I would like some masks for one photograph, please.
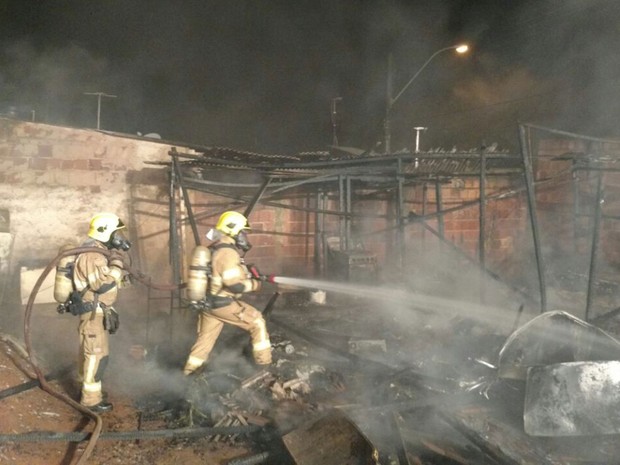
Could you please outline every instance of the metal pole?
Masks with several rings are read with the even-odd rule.
[[[598,171],[597,188],[597,192],[595,210],[595,214],[592,237],[591,255],[590,262],[588,284],[587,299],[585,313],[585,321],[589,321],[590,310],[592,305],[593,293],[597,261],[598,256],[597,252],[600,239],[600,227],[602,212],[602,205],[604,202],[603,179],[603,173]]]
[[[321,238],[322,263],[321,266],[321,276],[326,278],[328,269],[329,257],[329,246],[327,242],[327,235],[325,231],[325,209],[327,205],[328,199],[328,194],[322,191],[320,194],[321,204],[320,202],[321,207],[320,211],[316,213],[320,216]]]
[[[483,146],[481,150],[480,157],[479,199],[480,197],[479,212],[479,261],[482,269],[486,268],[486,261],[485,252],[486,244],[485,240],[486,220],[486,147]],[[484,277],[481,272],[480,277],[480,301],[484,302],[485,289],[484,284]]]
[[[345,210],[344,191],[344,180],[342,175],[338,175],[339,185],[339,210],[340,214],[339,219],[339,250],[341,251],[345,250],[344,241],[344,230],[345,226],[344,215]]]
[[[179,184],[184,203],[187,210],[188,217],[192,231],[194,239],[195,245],[201,245],[200,235],[199,235],[190,199],[188,189],[183,185],[183,180],[180,169],[178,164],[178,160],[176,155],[172,155],[172,162],[176,180]],[[177,152],[173,149],[173,153]]]
[[[572,181],[573,201],[573,244],[574,252],[576,253],[578,248],[579,226],[579,217],[580,213],[579,208],[579,176],[575,169],[576,161],[573,157],[572,164],[572,170],[571,174],[573,182]]]
[[[176,199],[175,176],[174,169],[171,169],[169,173],[170,178],[169,195],[169,200],[170,220],[169,224],[170,244],[169,259],[172,265],[173,283],[180,283],[180,273],[178,259],[178,238],[176,206]],[[173,341],[174,331],[174,304],[176,295],[175,291],[171,291],[170,298],[169,333],[170,341]]]
[[[483,146],[480,153],[480,167],[479,190],[479,196],[480,200],[479,209],[479,259],[480,263],[484,268],[485,264],[485,240],[486,218],[486,150]]]
[[[84,95],[93,95],[97,96],[97,129],[100,129],[100,123],[101,103],[101,98],[103,97],[116,98],[118,97],[115,95],[106,94],[102,92],[85,92]]]
[[[402,161],[399,157],[397,167],[397,213],[398,235],[398,266],[402,269],[404,265],[404,257],[406,253],[404,235],[404,203],[403,180],[401,175],[402,169]]]
[[[97,129],[100,129],[100,125],[101,101],[101,95],[99,92],[98,96],[97,111]]]
[[[541,313],[546,311],[547,302],[546,295],[545,268],[541,250],[537,218],[537,213],[534,186],[533,171],[533,167],[529,151],[529,141],[527,135],[525,126],[519,124],[519,136],[524,167],[524,175],[526,183],[526,190],[535,252],[539,281],[541,305]]]
[[[261,186],[259,190],[251,201],[246,208],[244,212],[244,217],[248,218],[255,206],[259,201],[262,196],[266,190],[268,186],[271,181],[271,177],[267,177]]]
[[[339,145],[337,134],[337,102],[342,101],[342,97],[337,97],[332,99],[331,104],[331,109],[332,131],[332,145],[337,146]]]
[[[420,152],[419,148],[420,144],[420,132],[428,129],[425,127],[415,127],[412,129],[414,129],[416,133],[415,138],[415,147],[414,151],[415,153],[419,153]],[[417,163],[416,165],[417,168]],[[417,158],[416,161],[417,162]]]
[[[436,212],[442,212],[442,190],[441,185],[438,180],[435,184],[436,206]],[[444,217],[440,214],[438,217],[438,229],[439,235],[441,239],[445,239],[444,222]]]
[[[395,99],[392,99],[392,67],[393,57],[391,52],[388,57],[387,74],[386,99],[386,111],[384,125],[384,154],[391,154],[391,124],[390,117],[391,109]]]
[[[427,212],[428,196],[428,186],[426,182],[424,182],[422,186],[422,216],[426,216]],[[426,239],[425,229],[423,229],[422,232],[422,242],[424,243]]]
[[[323,230],[321,218],[321,214],[318,212],[321,208],[322,195],[322,191],[319,189],[316,195],[316,209],[314,213],[315,225],[314,252],[314,276],[322,276],[321,263],[321,255]]]
[[[351,178],[348,176],[346,176],[346,207],[345,226],[346,224],[345,233],[345,250],[352,248],[351,243],[351,218],[350,214],[352,211],[352,203],[351,182]]]

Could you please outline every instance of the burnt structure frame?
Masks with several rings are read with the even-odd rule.
[[[620,173],[620,167],[616,166],[620,161],[620,155],[605,153],[604,145],[618,145],[618,141],[614,140],[584,135],[550,128],[533,124],[521,124],[519,128],[521,145],[531,151],[532,132],[536,131],[545,133],[560,138],[582,141],[586,146],[586,152],[568,153],[555,157],[556,160],[571,160],[571,166],[573,201],[572,210],[573,230],[575,241],[578,228],[577,221],[580,217],[592,217],[592,223],[590,239],[590,255],[588,265],[585,320],[590,322],[594,297],[598,266],[600,255],[601,224],[603,220],[620,220],[620,216],[604,214],[602,207],[605,201],[605,173]],[[588,175],[596,173],[596,186],[592,213],[583,213],[580,208],[580,193],[578,186],[576,173],[585,171]],[[604,319],[620,312],[620,307],[606,314],[600,315],[596,319]],[[537,254],[540,254],[540,246],[537,246]],[[543,264],[542,274],[544,280],[544,265]],[[542,264],[542,255],[538,262]]]
[[[345,250],[351,242],[351,222],[353,218],[376,217],[395,222],[392,226],[366,234],[379,234],[397,230],[398,253],[394,255],[402,257],[405,246],[404,237],[405,227],[418,223],[454,249],[460,251],[458,247],[445,239],[443,219],[444,215],[482,203],[480,199],[469,201],[447,209],[442,206],[441,186],[457,177],[472,177],[486,179],[486,176],[519,176],[521,171],[519,157],[502,153],[487,154],[485,149],[460,153],[406,153],[355,158],[345,157],[326,160],[293,162],[279,160],[266,164],[253,162],[253,154],[248,154],[251,161],[233,161],[215,157],[207,151],[200,155],[182,153],[171,149],[170,179],[171,209],[181,203],[175,197],[177,192],[181,194],[187,215],[182,219],[176,211],[171,213],[170,232],[171,257],[175,279],[180,280],[181,272],[179,230],[179,225],[184,222],[189,223],[194,234],[194,243],[200,244],[200,238],[196,232],[196,217],[189,201],[188,190],[195,190],[229,199],[238,205],[251,204],[245,211],[247,215],[256,203],[279,208],[305,211],[316,216],[315,247],[315,270],[320,274],[325,271],[327,257],[325,240],[324,219],[327,214],[340,218],[339,235]],[[226,183],[202,180],[199,176],[186,175],[198,165],[206,168],[251,169],[260,173],[265,180],[264,184],[254,183]],[[422,215],[405,212],[404,203],[405,189],[421,185],[434,185],[437,196],[436,212],[427,213],[425,200]],[[391,192],[385,200],[394,204],[396,213],[391,215],[364,214],[354,213],[353,203],[359,192],[365,192],[368,197],[368,190],[373,195],[381,196]],[[300,207],[282,204],[273,200],[273,195],[300,187],[311,187],[312,196],[316,198],[315,207]],[[260,188],[251,201],[249,196],[217,190],[223,187],[253,189]],[[516,194],[516,191],[498,193],[483,198],[483,202]],[[337,200],[339,210],[326,210],[325,204],[328,197]],[[413,164],[417,167],[427,165],[428,169],[410,173],[403,167]],[[479,164],[480,152],[490,159],[492,168],[488,170],[487,163]],[[438,231],[425,223],[430,219],[438,219]],[[482,270],[495,279],[500,278],[482,265]],[[376,174],[377,165],[381,165],[382,174]],[[267,196],[263,196],[268,184],[270,188]]]
[[[345,250],[351,245],[351,221],[357,218],[382,218],[394,225],[365,235],[396,232],[396,257],[402,257],[407,245],[404,240],[406,227],[418,223],[427,231],[480,267],[481,272],[506,285],[529,302],[539,306],[541,313],[547,310],[546,273],[539,230],[535,187],[549,180],[534,180],[535,156],[532,149],[531,134],[532,129],[547,131],[558,136],[579,138],[597,142],[613,142],[529,124],[519,124],[520,154],[489,152],[484,146],[476,150],[456,153],[402,152],[391,154],[369,154],[355,155],[333,152],[304,153],[296,155],[266,155],[215,147],[200,147],[193,153],[183,153],[174,148],[170,151],[169,175],[170,201],[170,258],[175,282],[182,282],[182,246],[179,233],[181,224],[190,224],[196,246],[202,242],[196,225],[202,215],[195,213],[188,193],[193,190],[227,199],[233,209],[243,208],[247,217],[257,204],[315,214],[315,231],[307,234],[314,236],[315,244],[314,266],[316,275],[323,276],[327,265],[325,219],[327,215],[339,218],[340,249]],[[500,200],[518,195],[525,191],[539,283],[539,300],[506,282],[486,267],[485,245],[486,205],[490,200]],[[473,259],[445,237],[444,215],[476,205],[479,209],[479,233],[478,260]],[[474,177],[479,180],[479,198],[444,209],[441,186],[456,178]],[[586,320],[590,311],[595,275],[600,220],[607,216],[595,211],[595,227],[593,231],[586,313]],[[211,170],[254,172],[260,182],[230,182],[205,179],[199,174]],[[523,176],[523,187],[491,194],[486,193],[486,181],[489,176]],[[387,215],[355,213],[354,204],[357,199],[373,197],[388,202]],[[423,185],[422,213],[405,212],[405,190]],[[435,211],[428,214],[426,193],[429,184],[435,187]],[[306,207],[284,204],[278,201],[302,195],[308,199]],[[338,210],[325,209],[328,199],[337,200]],[[605,168],[574,164],[573,170],[593,169],[604,170]],[[430,219],[437,219],[437,230],[426,223]],[[605,190],[600,188],[600,201]],[[482,301],[485,289],[480,289]],[[574,217],[580,213],[575,208]]]

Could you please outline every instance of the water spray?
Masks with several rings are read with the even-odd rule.
[[[511,335],[511,339],[516,336],[523,310],[523,304],[519,307],[516,321],[512,313],[505,307],[486,306],[466,301],[427,295],[401,289],[381,287],[377,286],[275,276],[272,282],[303,288],[335,292],[369,300],[373,300],[383,304],[389,304],[395,308],[408,309],[426,314],[440,314],[450,316],[459,316],[479,321]],[[545,327],[541,338],[563,345],[569,340],[575,337],[573,325],[589,326],[587,322],[582,322],[567,314],[567,317],[574,323],[566,326]],[[580,334],[581,344],[601,344],[617,350],[618,342],[612,337],[608,335],[603,339],[595,330],[590,334]]]
[[[428,314],[448,314],[453,317],[457,315],[500,326],[505,329],[510,328],[513,324],[514,318],[503,308],[482,305],[465,301],[426,295],[401,289],[359,284],[346,283],[279,276],[274,276],[271,282],[301,288],[328,291],[395,305],[401,308],[406,308]]]

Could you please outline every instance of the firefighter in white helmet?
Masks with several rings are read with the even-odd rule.
[[[77,256],[73,272],[74,289],[80,294],[83,303],[78,331],[80,342],[80,359],[78,369],[82,384],[80,403],[98,413],[112,410],[112,404],[103,398],[102,389],[102,377],[108,362],[109,348],[108,335],[116,333],[119,323],[118,315],[113,306],[117,298],[118,289],[124,282],[126,276],[122,254],[129,250],[131,245],[121,232],[126,227],[117,215],[110,213],[99,213],[92,218],[89,225],[88,238],[81,246],[120,251],[109,258],[103,254],[95,252],[82,253]]]
[[[271,344],[265,321],[260,311],[251,305],[240,300],[241,294],[260,290],[262,280],[274,281],[270,278],[250,272],[242,257],[251,247],[246,234],[250,227],[245,216],[235,211],[227,211],[221,215],[215,227],[216,240],[209,248],[211,252],[211,274],[206,298],[208,305],[199,315],[197,330],[198,335],[189,355],[184,368],[184,375],[192,374],[205,365],[225,323],[241,328],[250,334],[254,361],[259,365],[269,365],[272,361]]]

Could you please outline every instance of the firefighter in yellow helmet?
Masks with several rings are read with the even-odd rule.
[[[125,275],[122,254],[132,246],[120,231],[126,227],[117,215],[110,213],[101,213],[94,216],[90,222],[87,240],[80,246],[121,251],[110,258],[103,254],[95,252],[82,253],[77,256],[73,272],[74,290],[80,294],[83,304],[79,315],[80,321],[78,330],[80,343],[80,359],[78,369],[82,384],[80,403],[98,413],[112,410],[112,405],[102,397],[102,378],[108,362],[109,348],[108,335],[116,333],[119,323],[118,315],[113,306],[117,298],[118,288],[123,282]]]
[[[253,357],[257,365],[269,365],[272,361],[271,344],[265,321],[260,311],[251,305],[240,300],[241,294],[260,290],[261,280],[269,279],[252,273],[245,264],[242,257],[251,247],[246,234],[250,227],[245,216],[235,211],[227,211],[221,215],[215,227],[215,237],[211,236],[215,241],[209,248],[211,252],[211,275],[206,298],[208,305],[199,315],[197,331],[198,335],[187,359],[184,369],[184,375],[192,374],[204,366],[226,322],[247,331],[251,337]]]

